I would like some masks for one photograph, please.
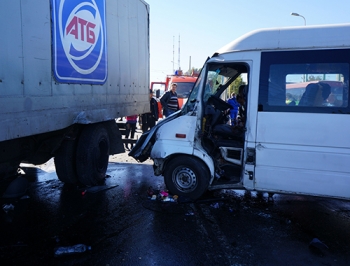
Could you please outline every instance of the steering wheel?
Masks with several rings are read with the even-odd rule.
[[[208,99],[208,103],[213,104],[215,108],[221,111],[225,111],[232,108],[230,104],[226,102],[219,97],[215,95],[213,95]]]

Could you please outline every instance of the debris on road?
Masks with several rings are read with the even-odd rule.
[[[152,200],[158,200],[164,202],[177,202],[178,198],[178,196],[176,195],[170,195],[168,191],[164,190],[154,190],[152,186],[150,186],[147,191],[148,198]]]
[[[67,246],[55,248],[54,253],[55,257],[58,257],[66,255],[74,254],[83,253],[87,251],[91,250],[91,246],[89,246],[82,244],[76,244],[78,245],[71,246]]]
[[[311,242],[309,243],[309,247],[311,251],[312,251],[318,255],[323,256],[325,255],[326,250],[328,250],[328,246],[321,241],[317,238],[313,238]]]
[[[147,191],[148,195],[152,197],[152,199],[154,195],[154,191],[152,186],[150,186]]]
[[[3,207],[4,212],[7,213],[10,211],[13,211],[15,207],[14,206],[13,204],[4,204]]]
[[[83,188],[81,191],[83,196],[84,195],[88,192],[91,193],[96,193],[110,189],[117,187],[119,185],[103,185],[99,186],[94,186],[86,188]]]

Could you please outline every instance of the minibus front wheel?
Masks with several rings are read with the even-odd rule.
[[[207,167],[204,162],[197,158],[192,156],[182,155],[169,160],[165,168],[164,175],[164,181],[168,190],[171,194],[186,198],[193,200],[197,199],[208,189],[210,176],[209,171]]]

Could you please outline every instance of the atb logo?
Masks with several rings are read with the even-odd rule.
[[[89,80],[93,83],[106,79],[106,68],[107,64],[106,59],[105,12],[104,0],[89,0],[85,1],[77,0],[52,0],[55,9],[54,14],[54,24],[56,49],[55,53],[56,59],[56,67],[58,79],[63,79],[77,81],[85,83]],[[69,66],[65,65],[69,62]]]

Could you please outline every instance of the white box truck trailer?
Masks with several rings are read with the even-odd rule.
[[[5,0],[0,3],[0,177],[5,178],[13,173],[21,162],[41,164],[54,157],[58,178],[63,182],[95,185],[104,179],[108,164],[109,155],[124,152],[121,135],[115,120],[119,117],[143,113],[149,111],[149,5],[141,0],[47,0],[17,1]]]
[[[187,102],[181,110],[160,122],[147,133],[143,134],[129,154],[141,162],[150,156],[154,162],[155,175],[163,175],[166,184],[171,193],[195,199],[199,198],[206,190],[227,188],[252,190],[271,193],[299,194],[350,200],[350,138],[346,135],[350,128],[349,82],[350,74],[350,24],[263,29],[248,33],[220,49],[205,63]],[[238,93],[237,99],[245,100],[242,123],[233,126],[226,123],[227,112],[231,106],[223,100],[227,95],[230,87],[235,81],[244,83]]]

